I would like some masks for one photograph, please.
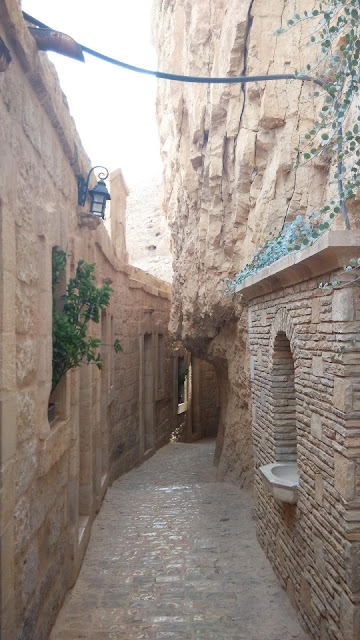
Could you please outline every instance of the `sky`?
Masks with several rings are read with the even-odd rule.
[[[144,180],[158,178],[161,174],[158,133],[155,111],[157,79],[116,67],[85,54],[85,64],[54,53],[48,53],[49,57],[56,67],[62,88],[68,100],[71,112],[86,151],[93,165],[104,165],[111,171],[121,167],[128,186],[140,184]],[[42,22],[59,31],[66,33],[85,46],[128,63],[151,69],[157,69],[157,55],[151,43],[151,14],[152,0],[104,0],[100,1],[90,0],[22,0],[22,9]]]

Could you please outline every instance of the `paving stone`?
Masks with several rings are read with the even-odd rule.
[[[108,491],[92,530],[91,538],[78,581],[66,599],[51,635],[51,640],[216,640],[309,640],[256,539],[252,514],[253,502],[248,493],[232,485],[217,482],[212,464],[215,442],[206,440],[195,444],[173,443],[163,448],[143,465],[117,480]]]

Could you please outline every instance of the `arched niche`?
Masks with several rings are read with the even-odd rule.
[[[294,379],[295,379],[294,362],[289,341],[284,331],[279,331],[275,337],[272,362],[271,373],[272,416],[275,457],[275,462],[296,462],[297,458],[296,406],[296,397]]]

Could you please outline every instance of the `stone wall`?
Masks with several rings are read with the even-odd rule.
[[[251,84],[214,85],[181,83],[159,80],[157,107],[164,172],[164,200],[172,235],[174,259],[173,297],[171,331],[198,356],[214,363],[221,386],[221,428],[217,456],[220,460],[220,473],[246,484],[251,479],[252,455],[248,402],[249,380],[244,365],[248,357],[246,319],[241,305],[224,298],[224,279],[237,273],[274,229],[281,229],[285,219],[292,220],[296,215],[318,210],[330,198],[329,167],[324,157],[290,172],[289,167],[295,160],[299,138],[310,128],[320,107],[308,98],[313,89],[311,84],[295,81],[258,82]],[[153,35],[159,58],[158,69],[168,72],[204,76],[231,76],[285,73],[306,69],[306,64],[316,56],[314,49],[305,47],[311,26],[306,22],[285,35],[274,37],[275,31],[297,12],[313,8],[313,0],[175,0],[155,0]],[[356,226],[355,205],[350,213]]]
[[[192,379],[193,393],[192,416],[192,433],[193,437],[212,437],[216,436],[218,432],[219,416],[219,397],[217,380],[214,368],[210,363],[193,357],[192,364]]]
[[[360,543],[359,488],[359,424],[358,380],[360,371],[359,344],[357,339],[360,313],[360,294],[356,286],[324,290],[319,288],[320,283],[336,279],[350,284],[349,275],[337,267],[360,255],[360,234],[348,232],[332,232],[329,236],[294,258],[285,258],[242,284],[238,289],[249,301],[249,336],[251,357],[252,399],[252,426],[254,447],[256,512],[258,537],[291,601],[299,611],[304,624],[314,638],[325,640],[354,640],[360,636],[360,580],[359,547]],[[271,463],[296,461],[299,475],[297,505],[275,500],[266,486],[258,468]],[[341,346],[347,347],[342,358],[333,358]]]
[[[1,508],[0,512],[1,638],[5,640],[46,640],[66,592],[76,579],[89,537],[91,525],[109,483],[170,439],[173,417],[170,348],[167,331],[170,307],[170,286],[126,264],[125,207],[127,192],[120,170],[111,175],[110,237],[103,223],[83,216],[88,207],[78,207],[77,175],[86,176],[90,168],[53,69],[45,54],[39,53],[22,17],[18,2],[0,0],[0,35],[10,51],[12,60],[7,70],[0,72],[0,138],[1,158],[0,191],[0,428]],[[101,322],[90,327],[90,334],[101,339],[104,367],[101,372],[94,366],[84,366],[67,374],[51,398],[56,402],[57,419],[49,423],[47,414],[52,372],[52,249],[67,251],[66,278],[73,276],[79,259],[96,263],[96,278],[98,286],[109,280],[113,289],[110,305],[101,316]],[[148,391],[147,409],[151,407],[153,421],[145,423],[145,385]],[[123,353],[116,354],[110,346],[116,337],[122,342]],[[145,343],[150,344],[146,375],[143,355]],[[157,383],[160,367],[165,370],[161,394]],[[158,351],[158,335],[163,336],[165,346],[159,357]]]

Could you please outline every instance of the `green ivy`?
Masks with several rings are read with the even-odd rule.
[[[107,282],[101,287],[96,287],[94,272],[96,265],[87,263],[83,260],[78,261],[75,277],[70,279],[64,299],[63,311],[59,311],[56,306],[55,293],[55,288],[59,281],[61,273],[65,270],[66,252],[53,252],[53,276],[52,280],[53,300],[53,328],[52,332],[53,346],[52,377],[52,392],[54,390],[66,372],[73,368],[78,367],[83,363],[93,363],[101,370],[102,362],[101,355],[98,350],[102,341],[87,335],[89,322],[99,323],[101,311],[109,306],[112,289]],[[116,340],[113,346],[116,352],[123,351],[120,342]]]
[[[338,184],[338,197],[310,216],[298,216],[294,222],[286,224],[280,233],[273,236],[262,245],[242,271],[233,280],[227,279],[227,291],[234,292],[236,285],[254,273],[290,252],[298,250],[315,241],[323,231],[329,227],[333,219],[341,212],[344,218],[345,227],[349,228],[345,202],[356,197],[356,193],[360,185],[360,115],[355,116],[355,121],[344,131],[347,116],[350,108],[359,92],[360,41],[359,28],[360,0],[328,0],[324,2],[317,0],[312,11],[295,14],[292,19],[288,20],[286,29],[278,29],[276,35],[284,33],[306,20],[311,24],[307,46],[316,46],[313,64],[308,64],[304,73],[318,80],[322,86],[311,95],[313,99],[322,99],[322,106],[316,122],[300,141],[296,150],[299,159],[293,164],[292,169],[310,162],[316,157],[328,155],[333,170],[331,182]],[[295,70],[295,74],[301,79],[302,74]]]

